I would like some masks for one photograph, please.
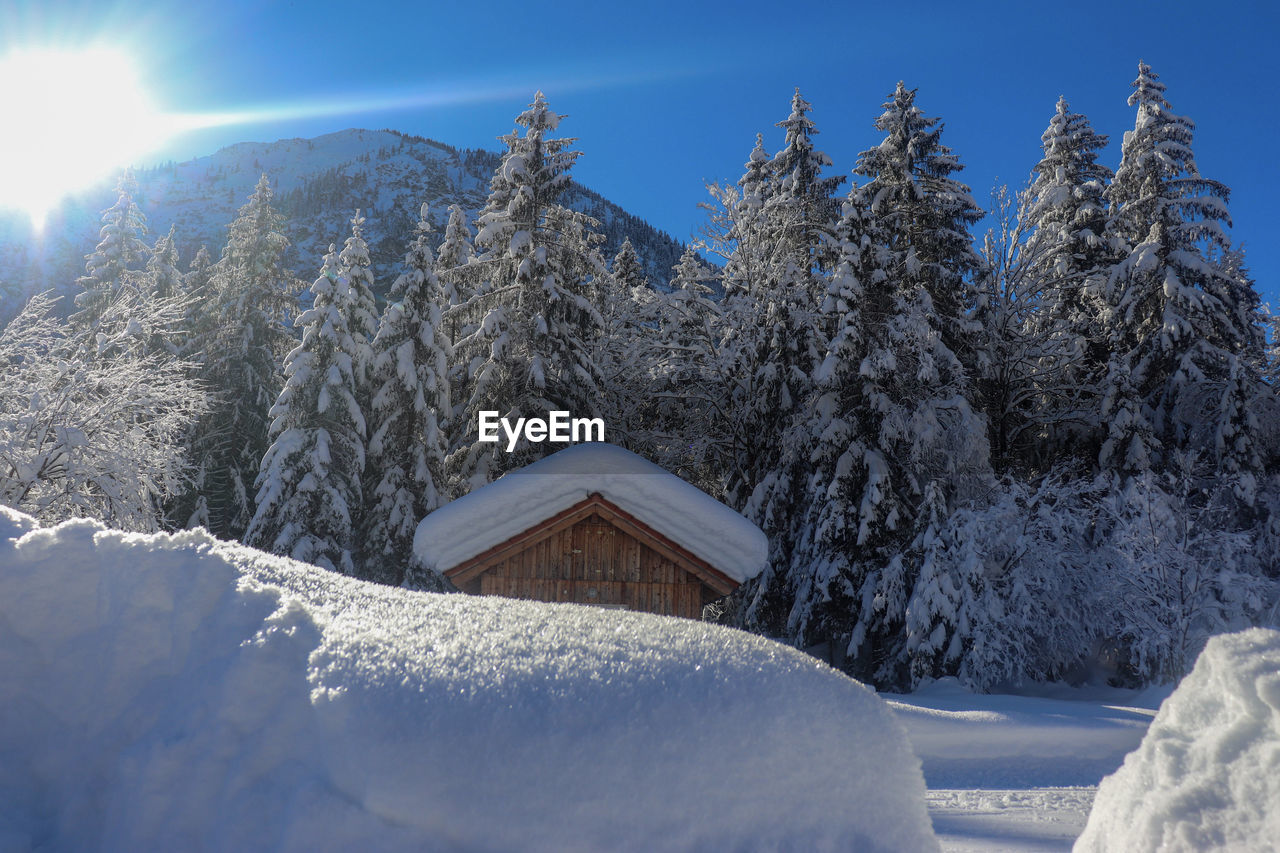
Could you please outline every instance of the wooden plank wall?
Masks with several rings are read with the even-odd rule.
[[[595,514],[562,531],[554,533],[485,570],[465,591],[523,599],[623,606],[635,610],[700,619],[704,595],[702,580]]]

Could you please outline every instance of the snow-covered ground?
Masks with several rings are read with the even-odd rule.
[[[1108,688],[1047,687],[1022,695],[968,693],[953,679],[944,679],[910,695],[882,694],[906,726],[913,745],[922,762],[928,788],[928,805],[934,828],[945,851],[1030,851],[1069,850],[1084,828],[1100,780],[1120,767],[1127,753],[1137,748],[1168,688],[1137,691]]]
[[[1215,639],[1177,691],[1049,687],[1020,695],[974,695],[947,679],[909,695],[876,695],[804,654],[759,637],[687,620],[577,606],[410,592],[369,584],[213,539],[202,531],[153,536],[119,533],[87,520],[41,529],[29,518],[0,507],[0,851],[109,849],[310,850],[765,850],[818,849],[1000,851],[1070,849],[1077,838],[1089,850],[1274,849],[1280,828],[1280,632],[1257,630]]]

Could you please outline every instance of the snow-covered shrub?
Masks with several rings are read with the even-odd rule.
[[[186,430],[205,409],[205,391],[185,375],[184,365],[166,352],[147,351],[181,317],[179,300],[147,300],[130,291],[100,306],[99,329],[118,329],[113,335],[99,334],[96,341],[86,341],[53,317],[54,300],[36,295],[0,333],[0,503],[22,510],[47,523],[82,516],[97,517],[123,530],[148,531],[159,528],[162,503],[180,489],[188,465],[180,442]]]
[[[920,563],[920,574],[908,604],[906,649],[913,684],[924,678],[955,674],[972,689],[987,689],[999,683],[1062,678],[1088,659],[1100,629],[1099,602],[1094,594],[1102,569],[1092,543],[1092,487],[1088,482],[1047,477],[1034,486],[1010,479],[1003,482],[987,506],[965,506],[946,519],[935,519],[916,540],[904,558]]]
[[[1122,668],[1139,682],[1167,682],[1181,678],[1210,635],[1253,625],[1261,616],[1271,583],[1266,578],[1248,570],[1254,537],[1234,525],[1235,500],[1226,483],[1198,487],[1191,477],[1189,463],[1184,458],[1178,472],[1160,477],[1151,473],[1131,479],[1113,491],[1100,507],[1109,531],[1106,559],[1110,565],[1107,583],[1098,591],[1107,603],[1111,622],[1107,633],[1118,642]]]
[[[1087,826],[1075,846],[1075,851],[1125,851],[1274,850],[1280,835],[1280,632],[1260,629],[1211,638],[1192,671],[1162,705],[1139,748],[1125,759],[1124,766],[1101,782]]]

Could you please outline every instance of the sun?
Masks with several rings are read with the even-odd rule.
[[[119,167],[133,164],[138,157],[157,147],[168,134],[166,119],[155,110],[129,58],[120,51],[99,47],[76,49],[19,49],[0,57],[0,192],[0,206],[26,211],[35,227],[40,229],[48,212],[67,194],[89,186]]]

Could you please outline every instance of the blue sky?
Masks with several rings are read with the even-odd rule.
[[[860,151],[880,141],[872,123],[899,78],[919,89],[918,104],[945,121],[944,141],[960,156],[976,200],[985,206],[996,181],[1020,185],[1039,156],[1039,140],[1060,94],[1113,140],[1103,158],[1115,168],[1122,134],[1134,121],[1126,100],[1140,57],[1161,75],[1174,109],[1197,121],[1196,153],[1201,172],[1232,187],[1233,237],[1244,242],[1263,297],[1280,304],[1280,250],[1275,244],[1280,168],[1271,150],[1280,130],[1269,96],[1280,76],[1274,43],[1280,35],[1278,3],[1002,3],[566,2],[254,2],[80,2],[12,4],[0,13],[0,38],[15,42],[113,42],[131,51],[163,108],[176,111],[263,110],[264,118],[174,139],[163,155],[184,160],[236,141],[313,135],[349,127],[390,127],[465,147],[492,147],[536,89],[542,88],[584,154],[574,172],[579,180],[679,238],[688,238],[701,223],[705,180],[736,180],[758,130],[774,150],[796,85],[813,105],[821,146],[847,176]],[[110,81],[95,81],[107,98]]]

